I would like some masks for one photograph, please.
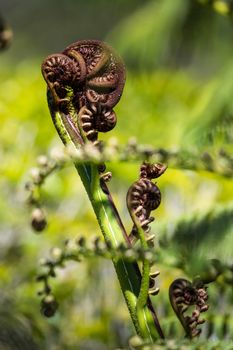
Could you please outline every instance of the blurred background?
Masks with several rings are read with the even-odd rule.
[[[102,349],[111,349],[125,346],[129,337],[134,331],[112,266],[111,261],[96,260],[79,263],[69,263],[65,269],[60,270],[53,287],[60,306],[56,316],[48,320],[40,314],[40,301],[36,294],[39,288],[35,278],[39,259],[48,256],[51,247],[61,246],[65,239],[83,235],[90,237],[101,234],[85,192],[74,168],[70,166],[49,177],[42,189],[43,200],[47,213],[48,225],[43,235],[35,235],[30,226],[30,209],[26,203],[25,183],[30,177],[30,169],[36,166],[38,156],[62,147],[48,111],[46,97],[46,87],[40,71],[41,62],[47,55],[61,51],[74,41],[85,39],[101,39],[112,45],[124,60],[127,72],[127,79],[123,95],[117,107],[118,124],[113,131],[102,137],[106,140],[115,136],[123,145],[133,136],[140,143],[172,151],[187,151],[189,155],[205,154],[216,160],[221,152],[229,154],[233,164],[233,24],[232,15],[227,15],[232,1],[214,1],[180,0],[118,0],[114,1],[102,0],[0,0],[0,12],[13,31],[13,40],[10,48],[0,53],[0,112],[1,122],[0,175],[0,349]],[[162,195],[162,203],[156,212],[156,219],[152,226],[159,247],[158,268],[162,271],[159,280],[160,294],[155,300],[155,306],[162,324],[168,331],[169,336],[183,336],[168,304],[168,286],[174,278],[195,275],[203,260],[221,258],[225,264],[233,264],[233,195],[232,172],[225,176],[205,170],[185,170],[168,163],[168,169],[158,182]],[[216,287],[211,287],[210,309],[206,329],[203,335],[214,339],[229,338],[233,333],[223,332],[224,323],[233,329],[232,302],[232,292],[220,278]],[[127,229],[132,225],[126,209],[125,198],[128,187],[137,179],[139,163],[114,163],[107,165],[114,175],[110,187]],[[211,331],[215,317],[217,326]],[[224,296],[219,300],[219,289]]]

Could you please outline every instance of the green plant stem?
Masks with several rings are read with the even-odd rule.
[[[121,243],[128,244],[125,231],[118,215],[116,215],[116,210],[114,205],[110,198],[110,194],[106,185],[101,179],[96,165],[89,163],[75,164],[75,165],[88,195],[97,218],[100,227],[106,242],[109,242],[113,247],[117,247]],[[143,338],[152,342],[159,338],[165,338],[159,324],[158,320],[149,298],[142,311],[140,321],[138,317],[138,310],[137,305],[140,294],[141,282],[141,276],[138,264],[124,261],[122,258],[114,258],[113,262],[120,284],[128,308],[137,333]],[[77,131],[72,123],[73,118],[58,111],[53,104],[50,103],[50,110],[56,128],[64,144],[69,145],[73,144],[76,148],[80,148],[80,135],[76,135]]]
[[[144,259],[142,263],[142,274],[140,290],[137,301],[136,309],[137,313],[138,319],[141,325],[141,327],[144,327],[143,316],[144,311],[147,305],[149,287],[150,279],[150,263],[148,260]],[[148,244],[145,238],[145,234],[136,216],[132,212],[132,215],[134,219],[134,223],[136,226],[142,249],[148,249]]]

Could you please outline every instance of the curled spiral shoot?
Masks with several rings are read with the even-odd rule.
[[[200,314],[208,310],[208,306],[206,302],[208,298],[207,289],[204,285],[192,283],[185,279],[181,278],[173,281],[169,289],[169,295],[170,301],[174,311],[179,319],[182,325],[185,330],[186,334],[189,338],[193,338],[201,334],[201,330],[198,326],[204,323],[205,321],[204,319],[200,319]],[[192,311],[191,315],[185,315],[185,314],[191,306],[193,311]]]
[[[51,104],[53,104],[52,109],[56,108],[60,112],[64,114],[68,121],[80,136],[83,143],[90,141],[96,143],[98,136],[98,132],[106,132],[112,130],[116,124],[116,115],[113,109],[121,97],[125,81],[125,71],[123,63],[117,54],[106,44],[102,42],[94,40],[85,40],[75,42],[69,46],[61,53],[51,55],[46,58],[42,64],[42,74],[48,86],[48,98],[51,110]]]
[[[140,239],[141,246],[144,250],[149,246],[153,246],[154,235],[149,235],[150,228],[149,224],[155,219],[150,216],[151,211],[155,209],[160,205],[161,199],[161,194],[159,188],[151,180],[158,177],[163,174],[166,169],[166,166],[161,164],[152,164],[144,162],[140,168],[140,178],[129,189],[127,195],[127,206],[133,222],[134,224],[130,235],[129,237],[132,245],[136,239]],[[159,271],[151,272],[151,264],[143,260],[142,269],[142,276],[140,292],[139,294],[137,307],[139,315],[142,311],[148,297],[148,295],[157,295],[160,289],[156,287],[156,278],[159,274]]]
[[[161,199],[161,194],[159,189],[156,184],[150,180],[157,178],[163,174],[167,167],[161,164],[152,164],[144,162],[141,166],[140,171],[140,177],[129,189],[127,195],[127,206],[132,219],[134,223],[130,236],[131,240],[134,241],[137,239],[137,224],[139,224],[145,233],[148,243],[153,244],[154,235],[150,236],[149,233],[150,229],[149,225],[155,218],[150,216],[152,210],[155,210],[160,205]],[[135,224],[135,218],[138,221]]]

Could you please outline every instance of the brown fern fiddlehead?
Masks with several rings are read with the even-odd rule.
[[[132,244],[140,237],[141,243],[146,246],[153,246],[154,235],[149,235],[150,228],[149,225],[154,219],[154,218],[150,216],[151,211],[155,209],[160,205],[161,199],[161,194],[159,188],[151,180],[156,178],[163,174],[166,169],[166,166],[159,164],[152,164],[144,162],[141,166],[140,171],[140,176],[139,180],[134,183],[129,189],[127,195],[127,204],[130,215],[134,224],[131,232],[129,236],[130,240]],[[148,289],[148,293],[151,295],[157,295],[160,289],[156,287],[156,278],[159,274],[159,270],[154,272],[150,272],[148,282],[149,282]],[[142,239],[138,233],[143,230],[144,235]]]
[[[125,71],[124,66],[121,60],[111,48],[103,42],[91,40],[79,41],[69,46],[61,53],[48,56],[42,64],[42,72],[50,90],[53,95],[53,99],[58,109],[64,113],[71,116],[72,121],[78,130],[84,142],[90,141],[97,144],[98,132],[106,132],[112,130],[116,124],[116,115],[112,108],[116,105],[121,96],[125,81]]]
[[[143,163],[140,169],[140,176],[139,180],[134,183],[129,189],[127,195],[127,203],[128,209],[134,223],[135,215],[141,227],[144,230],[148,243],[154,244],[153,243],[154,236],[149,236],[150,229],[149,224],[155,219],[150,216],[151,211],[156,209],[160,205],[161,199],[161,194],[159,189],[156,184],[150,180],[157,178],[163,174],[166,169],[166,165],[158,164]],[[130,235],[131,240],[134,241],[137,239],[137,230],[135,222]]]
[[[180,278],[175,280],[171,285],[169,289],[169,296],[171,304],[176,314],[185,330],[187,337],[193,338],[197,336],[201,333],[201,329],[197,327],[205,322],[205,320],[200,318],[200,314],[208,310],[208,306],[206,302],[208,298],[207,291],[207,287],[201,284],[197,285],[188,281],[188,280]],[[191,306],[193,310],[190,316],[185,314]]]

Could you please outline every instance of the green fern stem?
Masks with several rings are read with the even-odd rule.
[[[137,300],[136,310],[138,319],[142,328],[145,326],[143,318],[144,316],[145,308],[147,307],[148,295],[150,279],[150,262],[144,258],[142,262],[142,273],[140,289],[139,294]],[[133,219],[133,221],[137,229],[138,237],[140,241],[142,249],[147,250],[148,248],[148,244],[145,238],[145,234],[135,214],[132,211],[131,215]]]
[[[145,299],[145,289],[148,293],[149,277],[149,271],[144,271],[150,267],[144,262],[143,272],[144,280],[142,277],[137,263],[133,262],[128,262],[121,258],[112,258],[113,262],[126,303],[137,333],[143,338],[151,342],[159,338],[164,338],[164,336],[151,302],[147,294]],[[108,190],[107,186],[100,177],[97,164],[89,163],[78,163],[74,163],[85,188],[92,205],[104,238],[107,243],[109,242],[114,248],[121,244],[130,245],[124,228]],[[80,148],[80,141],[81,137],[77,133],[72,123],[74,116],[70,117],[57,110],[56,106],[52,102],[48,95],[50,111],[56,128],[64,144],[68,146],[73,145],[76,149]]]

